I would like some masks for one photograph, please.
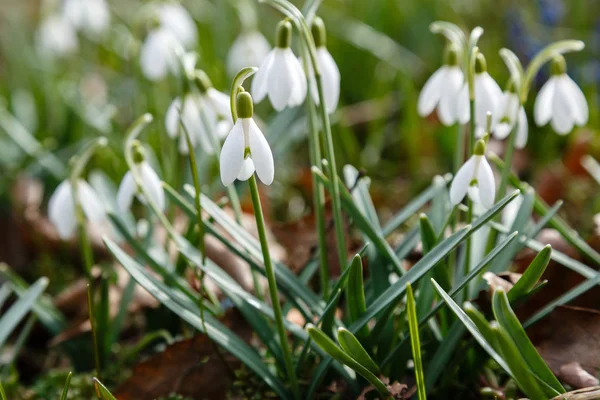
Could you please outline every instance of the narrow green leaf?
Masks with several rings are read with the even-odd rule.
[[[358,170],[353,166],[348,164],[343,167],[344,179],[347,187],[352,188],[351,195],[357,207],[365,216],[376,230],[381,233],[382,229],[380,224],[379,219],[369,192],[369,187],[370,179],[365,176],[360,176]]]
[[[417,391],[419,400],[426,400],[425,378],[424,377],[422,356],[421,355],[421,349],[419,333],[419,327],[415,302],[413,291],[411,285],[407,284],[406,290],[407,294],[407,301],[406,305],[407,309],[407,317],[409,328],[414,365],[416,380]]]
[[[353,259],[350,268],[348,283],[348,306],[350,323],[355,321],[366,312],[366,303],[364,291],[362,259],[358,253]],[[367,326],[361,328],[357,334],[358,336],[363,337],[367,336],[369,331]]]
[[[546,245],[536,256],[519,279],[509,291],[507,295],[510,303],[514,303],[514,301],[528,294],[538,283],[547,267],[552,255],[552,249],[550,245]]]
[[[10,284],[6,283],[4,283],[0,288],[0,309],[2,308],[5,302],[8,298],[12,292],[12,288]]]
[[[380,374],[379,368],[369,355],[355,336],[345,328],[342,327],[338,328],[337,339],[342,349],[349,355],[375,375]]]
[[[7,400],[6,393],[5,395],[4,389],[0,380],[0,400]]]
[[[94,386],[96,393],[96,394],[100,400],[117,400],[110,392],[97,378],[93,378]]]
[[[492,331],[489,323],[483,314],[470,302],[464,302],[463,308],[465,312],[473,322],[483,337],[489,344],[493,348],[497,351],[497,345],[495,337]]]
[[[439,345],[437,351],[429,361],[427,371],[425,376],[427,376],[426,387],[427,390],[432,390],[438,379],[446,370],[448,366],[448,362],[452,356],[456,354],[456,349],[465,332],[465,328],[461,321],[456,320],[452,325],[448,332],[444,337],[443,341]]]
[[[420,232],[423,249],[423,254],[427,253],[433,249],[437,243],[437,236],[431,222],[428,218],[426,214],[422,213],[419,217]]]
[[[509,299],[505,291],[501,288],[495,290],[492,299],[492,306],[495,318],[501,327],[513,341],[532,372],[559,393],[565,393],[565,390],[536,350],[534,346],[531,342],[517,317],[510,306]]]
[[[20,297],[0,319],[0,348],[2,348],[9,336],[28,312],[30,312],[37,300],[46,288],[48,284],[48,280],[45,276],[39,279],[24,293]]]
[[[72,376],[72,372],[69,372],[69,374],[67,376],[66,382],[65,382],[62,394],[60,400],[67,400],[68,393]]]

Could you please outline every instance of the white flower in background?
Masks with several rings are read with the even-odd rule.
[[[161,210],[165,210],[165,199],[164,190],[162,186],[161,181],[157,174],[145,159],[143,148],[139,145],[134,148],[134,159],[144,188],[148,193],[151,199]],[[123,178],[118,189],[117,196],[117,205],[122,212],[129,210],[133,202],[134,196],[137,196],[140,201],[145,204],[146,200],[141,193],[134,179],[132,171],[128,171]]]
[[[270,45],[266,38],[257,30],[248,30],[241,33],[234,41],[227,55],[227,71],[232,76],[242,69],[249,66],[259,67],[271,49]]]
[[[508,137],[517,122],[517,128],[515,140],[515,147],[521,149],[525,147],[528,137],[528,122],[526,113],[524,108],[520,103],[519,95],[514,91],[514,86],[511,81],[508,88],[504,92],[500,103],[497,121],[492,135],[499,140],[503,140]]]
[[[472,201],[480,204],[486,208],[492,207],[495,200],[495,182],[493,172],[485,156],[485,144],[484,140],[479,140],[475,147],[474,153],[457,172],[451,184],[450,191],[450,199],[453,205],[459,204],[463,199],[467,193]]]
[[[261,101],[268,95],[274,109],[280,111],[287,107],[293,107],[301,105],[305,99],[307,91],[307,84],[306,77],[298,59],[294,55],[290,47],[291,43],[292,26],[289,21],[284,20],[279,23],[277,30],[277,41],[276,46],[262,63],[252,82],[251,91],[257,103]]]
[[[85,32],[89,37],[97,37],[103,33],[110,26],[110,12],[107,4],[105,0],[65,0],[63,4],[63,15],[72,25],[76,30]]]
[[[41,23],[36,34],[36,45],[39,52],[44,55],[54,57],[62,57],[73,53],[78,50],[78,38],[75,30],[68,20],[62,16],[57,14],[53,14],[45,18]]]
[[[173,2],[170,2],[157,5],[156,14],[159,20],[161,26],[171,32],[180,43],[186,48],[193,48],[197,46],[198,35],[197,28],[192,17],[181,4]]]
[[[182,51],[182,46],[173,33],[167,29],[160,27],[149,32],[142,45],[140,53],[140,65],[142,72],[146,78],[153,81],[157,81],[163,79],[169,72],[174,75],[178,75],[180,70],[180,65],[178,57],[178,53]]]
[[[221,130],[226,129],[227,133],[231,128],[233,123],[230,106],[230,96],[215,89],[211,81],[205,72],[201,70],[195,71],[194,81],[199,91],[199,100],[202,111],[205,113],[210,130],[218,131],[218,125],[222,123],[227,125],[220,127]]]
[[[475,115],[476,137],[482,137],[485,131],[487,122],[487,113],[491,112],[492,116],[496,116],[499,113],[500,103],[502,99],[502,91],[500,87],[488,73],[485,58],[482,54],[478,54],[475,63],[474,91],[475,97]],[[469,93],[468,84],[465,82],[458,98],[458,114],[460,124],[467,124],[470,120]],[[491,131],[495,131],[494,119],[492,119],[492,124]]]
[[[196,96],[189,92],[183,95],[183,106],[180,96],[173,100],[166,113],[165,120],[165,127],[169,136],[174,139],[179,137],[179,149],[180,153],[185,155],[189,153],[189,150],[186,137],[180,124],[180,113],[181,115],[181,120],[190,137],[191,144],[195,148],[199,140],[204,140],[203,147],[209,146],[212,150],[210,143],[205,137],[198,102]]]
[[[534,116],[536,124],[540,126],[546,125],[549,121],[554,130],[561,135],[565,135],[572,131],[575,126],[582,126],[586,124],[588,120],[589,114],[588,104],[582,91],[577,85],[566,73],[566,64],[563,56],[557,56],[552,63],[552,76],[542,87],[536,99],[534,109]]]
[[[269,144],[261,131],[253,120],[253,104],[251,95],[247,92],[242,92],[237,95],[236,104],[238,119],[224,142],[220,157],[220,173],[223,184],[228,187],[237,179],[243,181],[249,179],[255,171],[262,182],[267,185],[272,184],[274,177],[274,160]]]
[[[457,100],[460,92],[463,87],[464,76],[458,62],[459,58],[458,50],[455,46],[451,45],[447,48],[445,64],[441,67],[428,79],[419,96],[418,103],[418,113],[422,118],[430,114],[437,108],[437,115],[442,124],[449,126],[454,124],[459,120],[458,115]]]
[[[322,77],[323,92],[325,103],[325,109],[330,114],[336,111],[338,105],[340,94],[340,84],[341,78],[338,66],[326,47],[326,32],[324,23],[320,17],[316,17],[313,22],[311,28],[316,48],[316,61]],[[315,104],[319,105],[319,97],[318,90],[315,79],[311,68],[311,93]]]
[[[70,239],[74,236],[77,226],[77,221],[75,205],[73,201],[73,192],[71,182],[65,179],[57,188],[50,198],[48,206],[48,213],[49,219],[55,227],[60,238],[64,240]],[[94,189],[83,179],[77,180],[77,189],[78,201],[82,208],[84,215],[90,222],[97,223],[106,219],[105,209]]]

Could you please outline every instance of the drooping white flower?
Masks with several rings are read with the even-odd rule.
[[[459,204],[463,199],[467,193],[473,202],[479,203],[486,208],[492,207],[495,200],[495,182],[493,172],[485,156],[485,141],[479,140],[475,147],[474,153],[457,172],[451,184],[450,191],[450,199],[453,205]]]
[[[504,140],[510,133],[517,122],[517,128],[515,140],[515,147],[521,149],[525,147],[528,137],[528,122],[526,113],[524,107],[520,104],[520,100],[518,94],[514,92],[512,84],[504,92],[500,104],[497,120],[494,127],[493,136],[499,140]]]
[[[338,66],[326,47],[326,32],[324,23],[320,17],[316,17],[313,22],[311,28],[316,48],[316,61],[322,77],[323,92],[325,103],[325,109],[330,114],[336,111],[338,105],[340,94],[340,84],[341,78]],[[319,105],[320,101],[319,97],[318,90],[312,69],[311,68],[310,79],[311,93],[315,104]]]
[[[251,66],[256,67],[260,66],[263,61],[266,57],[271,49],[270,45],[266,38],[257,30],[242,31],[239,36],[235,39],[227,55],[227,71],[232,77],[240,70],[245,67]]]
[[[159,27],[149,32],[142,45],[140,53],[140,65],[142,72],[146,78],[153,81],[157,81],[163,79],[169,72],[175,75],[179,75],[180,67],[177,53],[182,52],[182,45],[171,31],[165,28]]]
[[[63,4],[63,14],[76,30],[85,32],[89,37],[97,37],[103,33],[109,27],[110,21],[110,14],[108,6],[105,0],[65,0]]]
[[[192,17],[181,4],[174,2],[169,2],[157,5],[156,15],[158,16],[161,26],[171,32],[183,47],[190,49],[196,46],[198,38],[197,28]]]
[[[165,127],[169,136],[174,139],[179,138],[179,149],[180,153],[185,155],[189,153],[189,150],[186,137],[180,124],[180,113],[181,115],[181,120],[190,137],[191,144],[195,148],[199,140],[203,140],[202,144],[205,149],[209,147],[212,152],[212,147],[209,140],[204,137],[201,116],[197,97],[193,94],[188,92],[183,97],[183,105],[181,98],[177,97],[171,104],[167,110],[165,117]]]
[[[64,240],[72,238],[75,233],[77,226],[77,222],[75,205],[73,201],[73,192],[71,182],[65,179],[57,188],[50,198],[48,205],[48,213],[49,219],[55,227],[60,238]],[[105,209],[94,189],[83,179],[77,180],[77,189],[78,201],[82,208],[84,215],[90,222],[97,223],[106,219]]]
[[[77,52],[79,43],[75,29],[63,15],[54,14],[47,17],[43,20],[36,33],[36,46],[39,53],[45,56],[54,57],[61,57]]]
[[[211,132],[204,132],[204,136],[215,134],[218,138],[223,135],[219,133],[219,129],[229,132],[233,124],[230,107],[230,96],[215,89],[211,81],[205,72],[201,70],[196,70],[194,80],[199,91],[198,100],[202,111],[206,117],[206,121]],[[209,153],[214,151],[211,146]],[[220,126],[218,124],[226,124]]]
[[[305,74],[298,59],[294,55],[290,47],[291,41],[292,26],[289,21],[285,20],[279,23],[277,30],[277,41],[276,46],[267,56],[260,66],[258,71],[254,77],[251,88],[252,94],[256,102],[260,102],[268,95],[274,109],[280,111],[287,107],[293,107],[298,106],[303,103],[306,97],[307,89],[307,83]]]
[[[157,174],[154,170],[144,158],[145,157],[141,146],[137,146],[134,151],[135,162],[139,172],[143,187],[147,192],[152,201],[163,211],[165,208],[165,199],[164,190],[162,186],[161,181]],[[117,194],[117,205],[122,212],[129,210],[133,202],[133,199],[136,195],[140,201],[145,204],[146,200],[140,191],[134,179],[132,171],[128,171],[123,178],[120,184]]]
[[[449,126],[455,124],[458,120],[458,113],[457,100],[460,92],[463,86],[464,76],[458,62],[458,51],[454,46],[450,46],[447,50],[445,64],[441,67],[428,79],[419,96],[418,103],[418,112],[420,116],[424,117],[430,114],[437,108],[437,114],[439,119],[444,125]]]
[[[485,58],[482,54],[478,54],[475,63],[474,92],[475,98],[475,117],[476,137],[482,137],[485,131],[487,122],[487,113],[490,112],[494,116],[498,115],[502,96],[502,90],[492,77],[488,73]],[[469,90],[468,83],[465,83],[458,97],[458,114],[460,123],[465,124],[470,121]],[[495,131],[495,120],[492,119],[491,131]]]
[[[582,91],[577,85],[566,73],[566,64],[563,56],[557,56],[552,63],[552,76],[543,86],[536,99],[534,107],[534,115],[535,121],[538,126],[546,125],[549,121],[554,130],[561,135],[565,135],[572,131],[575,126],[583,126],[587,123],[589,115],[589,110],[587,102]]]
[[[220,173],[223,184],[229,187],[236,179],[244,181],[250,178],[255,171],[262,182],[267,185],[272,184],[274,177],[274,160],[269,144],[261,131],[253,120],[253,107],[252,98],[248,92],[240,92],[236,100],[238,115],[238,119],[224,142],[220,157]]]

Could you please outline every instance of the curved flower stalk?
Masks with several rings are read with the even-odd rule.
[[[507,88],[503,93],[499,108],[499,112],[493,133],[494,137],[499,140],[503,140],[507,138],[513,129],[516,129],[516,134],[514,144],[517,149],[521,149],[525,147],[528,137],[528,122],[526,113],[524,108],[520,103],[519,96],[516,91],[514,83],[510,80]]]
[[[558,54],[552,62],[552,76],[544,85],[538,94],[535,102],[534,111],[535,122],[539,126],[545,125],[549,122],[554,130],[561,135],[565,135],[572,131],[575,126],[583,126],[587,123],[589,115],[589,110],[587,102],[582,91],[572,79],[566,74],[566,63],[563,57]]]
[[[271,46],[265,37],[257,29],[250,29],[241,32],[234,41],[228,53],[226,64],[228,73],[233,76],[240,70],[245,67],[250,66],[257,67],[261,65],[271,50]]]
[[[340,95],[340,86],[341,78],[338,66],[326,47],[326,30],[323,20],[319,17],[315,17],[311,26],[311,30],[316,48],[316,60],[322,75],[323,89],[325,100],[325,109],[331,115],[337,108]],[[312,98],[316,105],[320,105],[318,90],[314,78],[314,73],[310,68],[310,82]]]
[[[251,88],[251,92],[256,102],[260,102],[268,95],[269,99],[275,110],[281,111],[287,107],[296,107],[303,103],[306,97],[307,91],[307,83],[305,74],[298,60],[291,50],[292,26],[289,21],[285,20],[280,22],[277,28],[277,33],[276,46],[267,56],[260,66],[253,80]]]
[[[420,93],[417,106],[419,115],[424,117],[430,114],[437,109],[437,114],[442,124],[449,126],[453,125],[459,120],[458,116],[457,99],[464,83],[464,75],[459,64],[459,50],[453,43],[447,47],[444,65],[437,70],[428,80]]]
[[[49,219],[55,227],[59,236],[63,240],[67,240],[74,237],[78,223],[76,216],[76,207],[73,200],[74,196],[73,187],[70,180],[64,180],[57,188],[50,198],[48,205],[48,213]],[[106,220],[106,213],[103,205],[94,189],[83,179],[79,178],[77,181],[77,201],[81,206],[85,218],[90,222],[95,223],[99,223]]]
[[[494,116],[499,113],[499,106],[502,99],[502,91],[499,86],[487,71],[487,66],[485,58],[480,52],[476,57],[475,62],[473,87],[474,93],[474,111],[475,137],[480,138],[485,132],[487,118],[487,114],[490,113]],[[470,105],[469,103],[472,98],[469,94],[470,90],[470,84],[465,84],[460,92],[457,105],[458,109],[459,121],[463,124],[468,123],[471,119]],[[491,130],[495,128],[494,123],[492,123]]]
[[[109,27],[110,23],[110,12],[106,0],[64,0],[62,12],[64,16],[76,30],[84,32],[88,36],[92,38],[97,38],[103,34]]]
[[[493,172],[485,156],[486,145],[484,140],[480,139],[476,144],[474,153],[459,170],[451,183],[450,192],[450,199],[453,205],[459,204],[467,194],[474,203],[479,203],[484,207],[489,209],[493,206],[495,199],[495,181]]]
[[[236,107],[239,117],[224,143],[220,158],[220,168],[221,180],[225,186],[229,186],[237,179],[243,181],[247,180],[256,172],[259,178],[264,184],[269,185],[274,181],[274,162],[272,153],[268,143],[253,119],[253,106],[251,94],[244,92],[239,92],[236,97]]]
[[[78,50],[79,42],[76,31],[68,20],[64,16],[57,14],[52,14],[45,18],[41,23],[36,33],[36,44],[37,50],[41,55],[49,57],[63,57],[74,53]]]
[[[145,190],[148,195],[161,211],[165,209],[165,196],[161,181],[158,175],[145,159],[145,155],[143,147],[137,142],[133,148],[134,153],[133,157],[139,172],[140,179]],[[133,202],[135,195],[142,203],[146,204],[146,199],[141,194],[141,190],[136,183],[131,170],[126,173],[121,182],[117,194],[117,205],[122,212],[129,210]]]

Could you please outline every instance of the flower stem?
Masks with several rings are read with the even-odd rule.
[[[291,351],[287,339],[286,330],[284,326],[282,310],[279,301],[276,279],[268,245],[264,217],[260,200],[260,197],[255,175],[253,174],[249,180],[249,185],[254,211],[260,243],[263,255],[265,269],[265,273],[268,283],[268,288],[273,310],[286,370],[289,379],[292,387],[292,390],[296,399],[300,399],[298,384],[292,361]]]
[[[475,143],[475,101],[474,96],[471,96],[469,104],[470,117],[469,128],[469,133],[468,142],[469,154],[473,154]],[[470,270],[471,246],[472,248],[471,237],[469,236],[466,242],[466,253],[464,263],[463,276],[467,276]],[[469,198],[468,200],[467,224],[471,223],[473,215],[473,203]],[[468,83],[471,85],[473,81],[472,80]]]

